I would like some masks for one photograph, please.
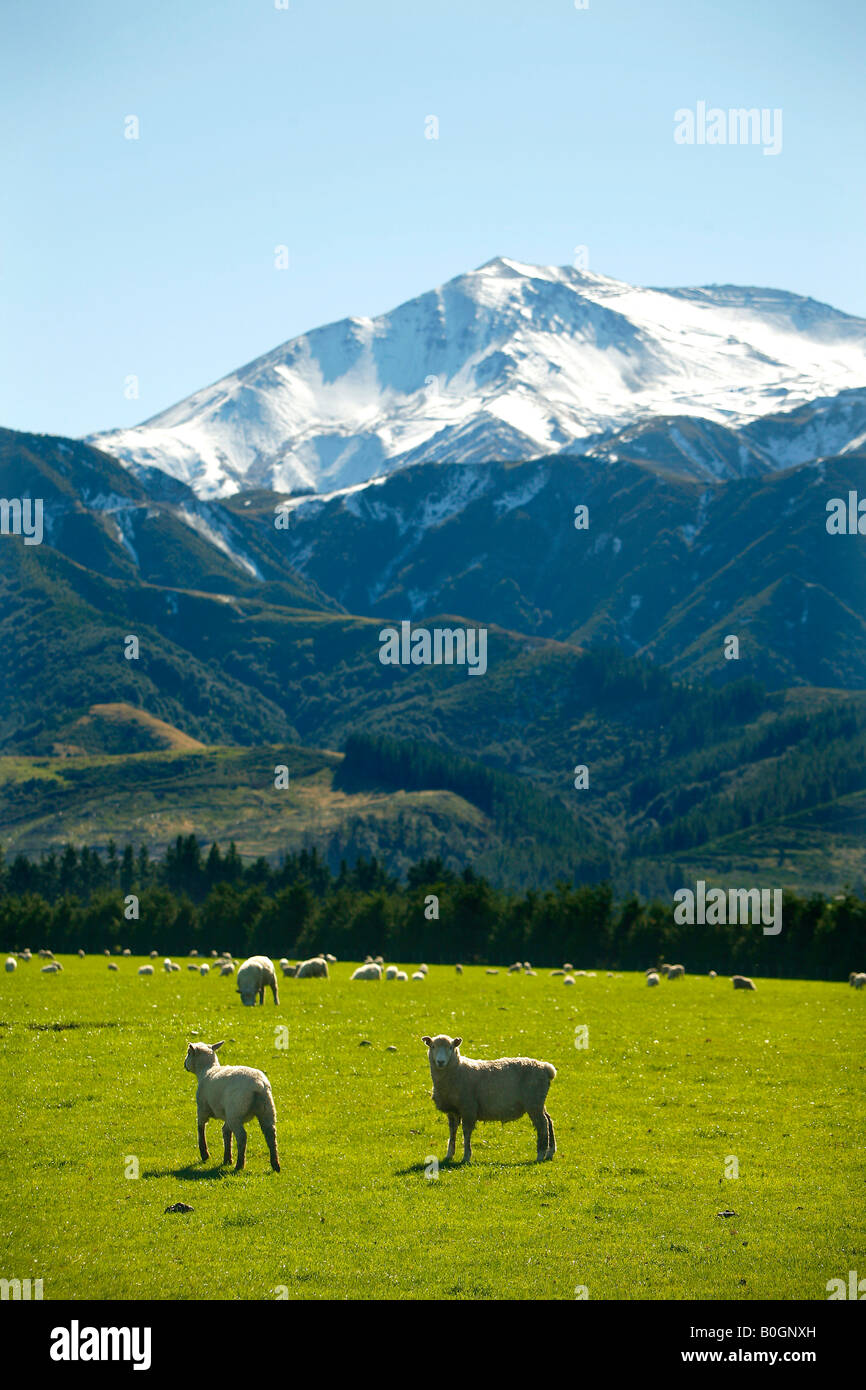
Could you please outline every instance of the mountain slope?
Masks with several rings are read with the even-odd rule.
[[[105,432],[93,440],[134,468],[158,467],[189,484],[201,498],[258,488],[327,490],[357,484],[414,461],[520,459],[588,445],[639,421],[656,416],[693,416],[718,424],[740,425],[788,407],[866,386],[866,322],[793,293],[727,286],[668,290],[636,288],[602,275],[567,267],[536,267],[498,258],[374,319],[349,318],[293,339],[135,428]],[[796,461],[774,455],[772,435],[754,452],[771,466]]]

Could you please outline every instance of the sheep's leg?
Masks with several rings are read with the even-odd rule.
[[[449,1140],[444,1162],[449,1162],[453,1160],[455,1151],[457,1131],[460,1123],[460,1117],[458,1113],[454,1112],[447,1112],[449,1128]]]
[[[556,1146],[554,1130],[552,1119],[548,1112],[547,1116],[548,1134],[548,1144],[547,1157],[551,1160],[556,1151]]]
[[[245,1165],[245,1155],[247,1140],[247,1132],[241,1124],[234,1132],[237,1143],[237,1159],[235,1167],[236,1172],[244,1169]]]
[[[205,1133],[206,1117],[198,1116],[198,1139],[201,1158],[203,1161],[209,1159],[209,1153],[207,1145]]]
[[[537,1133],[537,1161],[544,1161],[548,1155],[549,1139],[548,1116],[542,1104],[541,1110],[530,1111],[530,1117]]]
[[[232,1130],[230,1125],[227,1121],[222,1128],[224,1143],[224,1154],[223,1163],[227,1165],[231,1163],[232,1159]]]
[[[476,1122],[476,1117],[473,1115],[468,1115],[464,1112],[462,1117],[463,1139],[463,1163],[468,1164],[471,1160],[471,1135]]]
[[[280,1172],[280,1166],[277,1149],[275,1124],[269,1123],[260,1117],[259,1122],[268,1147],[272,1169],[276,1172]]]
[[[274,1002],[275,1006],[279,1005],[279,1001],[278,990],[275,982],[271,987],[273,992]]]

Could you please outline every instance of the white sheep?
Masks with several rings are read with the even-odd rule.
[[[561,969],[555,969],[550,972],[551,974],[551,978],[556,977],[561,977],[566,974],[565,970]]]
[[[284,973],[289,969],[289,962],[288,958],[281,958],[279,961],[280,968],[283,969]]]
[[[209,974],[210,970],[210,966],[207,962],[203,962],[199,967],[199,971],[200,975],[205,976]]]
[[[62,967],[60,963],[56,961],[52,961],[45,965],[41,969],[41,973],[57,973],[61,971]]]
[[[199,967],[194,963],[187,963],[187,971],[198,972]]]
[[[423,981],[425,978],[425,974],[422,970],[417,970],[411,976],[412,980],[418,980]]]
[[[528,1114],[537,1131],[537,1161],[551,1160],[556,1150],[553,1122],[545,1107],[549,1086],[557,1071],[552,1064],[522,1057],[483,1061],[466,1058],[458,1052],[462,1039],[439,1034],[434,1038],[425,1035],[422,1039],[427,1048],[432,1080],[434,1106],[448,1116],[449,1138],[445,1161],[453,1159],[458,1125],[463,1127],[463,1163],[471,1161],[471,1134],[476,1123],[489,1121],[508,1122]]]
[[[77,953],[79,958],[84,959],[86,954],[83,948],[79,948]]]
[[[287,960],[284,965],[281,961],[280,964],[284,978],[292,978],[296,975],[297,968],[297,964],[290,964]]]
[[[276,977],[272,961],[264,956],[257,955],[249,958],[242,964],[237,973],[237,992],[241,995],[242,1005],[253,1006],[258,996],[258,1002],[263,1005],[265,987],[270,987],[275,1005],[279,1005],[279,1000]]]
[[[385,975],[386,982],[387,981],[396,979],[398,972],[398,967],[394,965],[390,965],[386,968]]]
[[[563,968],[566,973],[570,973],[574,968],[573,964],[569,962],[565,962]]]
[[[508,967],[507,973],[516,973],[522,971],[523,968],[521,962],[516,962]]]
[[[125,948],[122,952],[123,956],[127,957],[131,956],[131,948]]]
[[[108,965],[108,969],[115,972],[119,970],[119,968],[117,964],[113,962],[109,961]]]
[[[860,972],[855,975],[851,985],[858,990],[862,988],[866,985],[866,972]]]
[[[733,975],[732,980],[734,989],[755,990],[756,986],[750,978],[740,975]]]
[[[171,973],[172,969],[172,961],[168,958],[164,958],[163,966],[165,973]]]
[[[215,1054],[224,1042],[212,1044],[190,1043],[183,1067],[197,1076],[198,1082],[196,1094],[198,1138],[202,1161],[209,1157],[204,1128],[209,1118],[223,1119],[224,1164],[232,1163],[232,1135],[237,1139],[236,1172],[244,1169],[247,1138],[244,1123],[255,1117],[259,1122],[268,1147],[273,1171],[280,1172],[276,1139],[276,1114],[270,1082],[261,1070],[243,1066],[221,1067]]]
[[[710,969],[708,978],[717,978],[717,973],[715,970],[711,970]]]
[[[296,979],[311,978],[329,978],[329,971],[327,961],[320,956],[305,960],[299,963],[294,973]]]
[[[399,969],[395,978],[399,982],[404,981],[402,982],[408,981],[408,973]]]
[[[170,971],[179,973],[182,967],[177,963],[170,963]]]
[[[570,975],[565,975],[563,979],[563,984],[567,986],[574,986],[575,982],[574,978]]]
[[[331,953],[326,953],[325,958],[329,964],[337,963],[337,957]]]
[[[848,980],[849,986],[856,987],[855,982],[863,972],[853,971],[849,973]]]
[[[680,964],[673,964],[668,967],[666,972],[668,981],[684,977],[685,972],[684,967]]]
[[[137,974],[140,976],[150,976],[154,974],[154,967],[148,964],[144,964],[138,968]]]
[[[660,981],[660,977],[658,973],[652,972],[646,976],[646,984],[651,987],[659,985]]]
[[[14,972],[17,968],[17,961],[11,956],[5,960],[5,969],[7,973]]]
[[[418,968],[425,976],[428,972],[429,968],[426,963],[421,963]]]
[[[154,948],[149,954],[152,959],[158,958],[158,952]]]
[[[221,965],[220,970],[220,975],[223,976],[233,975],[235,968],[233,963],[229,962]]]
[[[462,975],[463,971],[463,967],[461,963],[455,963],[455,973]]]
[[[488,968],[485,973],[489,976],[494,976],[499,974],[499,970],[495,968]]]
[[[373,961],[360,965],[352,974],[350,980],[380,980],[382,974],[381,967]]]

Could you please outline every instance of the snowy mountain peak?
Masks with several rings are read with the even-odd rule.
[[[654,416],[694,417],[734,427],[847,389],[866,386],[866,322],[804,297],[778,290],[724,285],[677,289],[639,288],[586,269],[530,265],[501,256],[375,318],[352,317],[320,327],[289,341],[133,429],[109,431],[91,439],[134,469],[153,465],[188,483],[203,498],[256,487],[334,492],[421,460],[461,462],[524,458],[583,447]]]

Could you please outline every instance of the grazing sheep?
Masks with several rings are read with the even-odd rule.
[[[587,977],[587,972],[584,970],[577,970],[573,972],[575,978],[580,977]]]
[[[521,962],[516,962],[509,966],[507,973],[516,973],[522,971],[523,968]]]
[[[328,964],[324,958],[320,956],[303,961],[299,963],[295,972],[295,978],[329,978]]]
[[[355,969],[350,978],[352,980],[380,980],[382,975],[381,967],[373,961],[361,965]]]
[[[188,971],[197,972],[199,967],[194,963],[188,963],[186,967]]]
[[[551,977],[557,977],[564,976],[566,973],[564,969],[557,969],[551,971]]]
[[[285,974],[289,968],[289,960],[286,958],[281,958],[279,961],[280,968],[282,969]]]
[[[424,971],[418,970],[412,974],[411,978],[414,980],[419,980],[423,981],[426,977]]]
[[[84,959],[86,954],[83,948],[79,948],[77,953],[79,958]]]
[[[116,963],[109,961],[108,966],[109,971],[117,971],[120,969]]]
[[[124,948],[121,954],[125,957],[131,956],[131,948]]]
[[[709,973],[709,978],[717,978],[717,972],[714,970],[710,970]]]
[[[7,973],[14,972],[17,968],[17,961],[11,956],[5,960],[5,969]]]
[[[660,985],[660,977],[658,973],[652,972],[646,976],[646,982],[649,987]]]
[[[293,978],[297,971],[297,964],[294,965],[287,962],[284,966],[281,961],[281,967],[284,978]]]
[[[140,976],[152,976],[154,973],[154,967],[148,964],[144,964],[138,968],[137,974]]]
[[[236,1172],[244,1169],[247,1138],[244,1123],[254,1117],[258,1120],[268,1147],[273,1171],[280,1172],[276,1140],[276,1114],[270,1083],[262,1070],[243,1066],[221,1067],[215,1054],[224,1042],[214,1044],[190,1043],[183,1067],[198,1077],[196,1096],[198,1139],[202,1161],[209,1157],[205,1134],[205,1126],[209,1118],[223,1119],[224,1163],[231,1163],[232,1135],[237,1139]]]
[[[420,971],[426,975],[428,972],[429,968],[426,963],[421,963],[418,968]]]
[[[205,976],[209,974],[210,970],[210,966],[207,962],[203,962],[199,967],[199,971],[200,975]]]
[[[46,959],[53,959],[53,952],[46,948],[41,948],[38,952],[38,957]]]
[[[337,957],[331,953],[326,953],[325,957],[326,961],[330,964],[337,963]]]
[[[455,972],[462,975],[463,971],[463,966],[458,962],[455,966]]]
[[[216,958],[218,955],[217,951],[213,948],[210,953],[211,957],[212,958]]]
[[[384,968],[384,959],[381,955],[377,955],[374,959],[374,962]]]
[[[154,948],[149,954],[152,959],[158,958],[158,953]]]
[[[41,969],[41,973],[57,973],[61,971],[62,967],[60,963],[56,961],[52,961],[45,965]]]
[[[488,968],[485,973],[489,976],[494,976],[499,974],[499,969],[494,969]]]
[[[537,972],[533,970],[529,970],[524,972],[528,977],[537,977]]]
[[[532,968],[530,962],[526,961],[522,963],[523,969],[528,971]]]
[[[570,975],[566,975],[563,980],[563,985],[574,986],[575,982],[574,978]]]
[[[433,1038],[425,1035],[422,1039],[427,1048],[433,1086],[433,1101],[436,1108],[448,1115],[449,1139],[445,1162],[453,1159],[458,1125],[463,1127],[463,1163],[471,1161],[471,1135],[476,1122],[497,1121],[504,1123],[528,1114],[537,1131],[537,1161],[551,1160],[556,1150],[553,1122],[545,1107],[549,1086],[557,1071],[552,1064],[522,1057],[482,1061],[465,1058],[458,1052],[462,1039],[440,1034]]]
[[[407,972],[400,970],[395,977],[398,982],[403,982],[408,981],[408,976]]]
[[[23,961],[27,962],[31,960],[32,954],[28,948],[23,951],[18,953],[18,958]]]
[[[182,967],[177,963],[170,963],[170,971],[179,973]]]
[[[669,966],[666,973],[669,981],[683,977],[685,973],[684,968],[681,964],[675,964]]]
[[[235,968],[233,963],[229,962],[220,966],[220,976],[224,976],[233,975]]]
[[[172,969],[172,963],[170,958],[165,958],[163,964],[165,973],[170,973]]]
[[[854,977],[852,984],[853,987],[858,990],[862,988],[866,985],[866,972],[859,972]]]
[[[386,981],[396,979],[398,972],[398,968],[394,965],[390,965],[386,969],[385,976]]]
[[[849,973],[848,981],[850,986],[859,988],[860,986],[855,985],[855,982],[860,976],[863,972],[853,971]]]
[[[189,952],[190,957],[197,957],[198,953],[197,949],[194,949]]]
[[[563,968],[564,972],[569,973],[574,969],[573,964],[569,962],[565,962]]]
[[[666,976],[671,968],[669,964],[665,963],[656,968],[657,973],[662,974]]]
[[[107,956],[110,956],[110,952],[109,948],[105,948],[103,954]]]
[[[755,990],[756,987],[750,978],[740,975],[733,975],[732,980],[734,989]]]
[[[277,982],[273,964],[269,958],[259,955],[248,958],[240,967],[237,974],[237,990],[244,1006],[253,1006],[258,996],[258,1002],[263,1005],[265,986],[271,989],[275,1006],[279,1004]]]

